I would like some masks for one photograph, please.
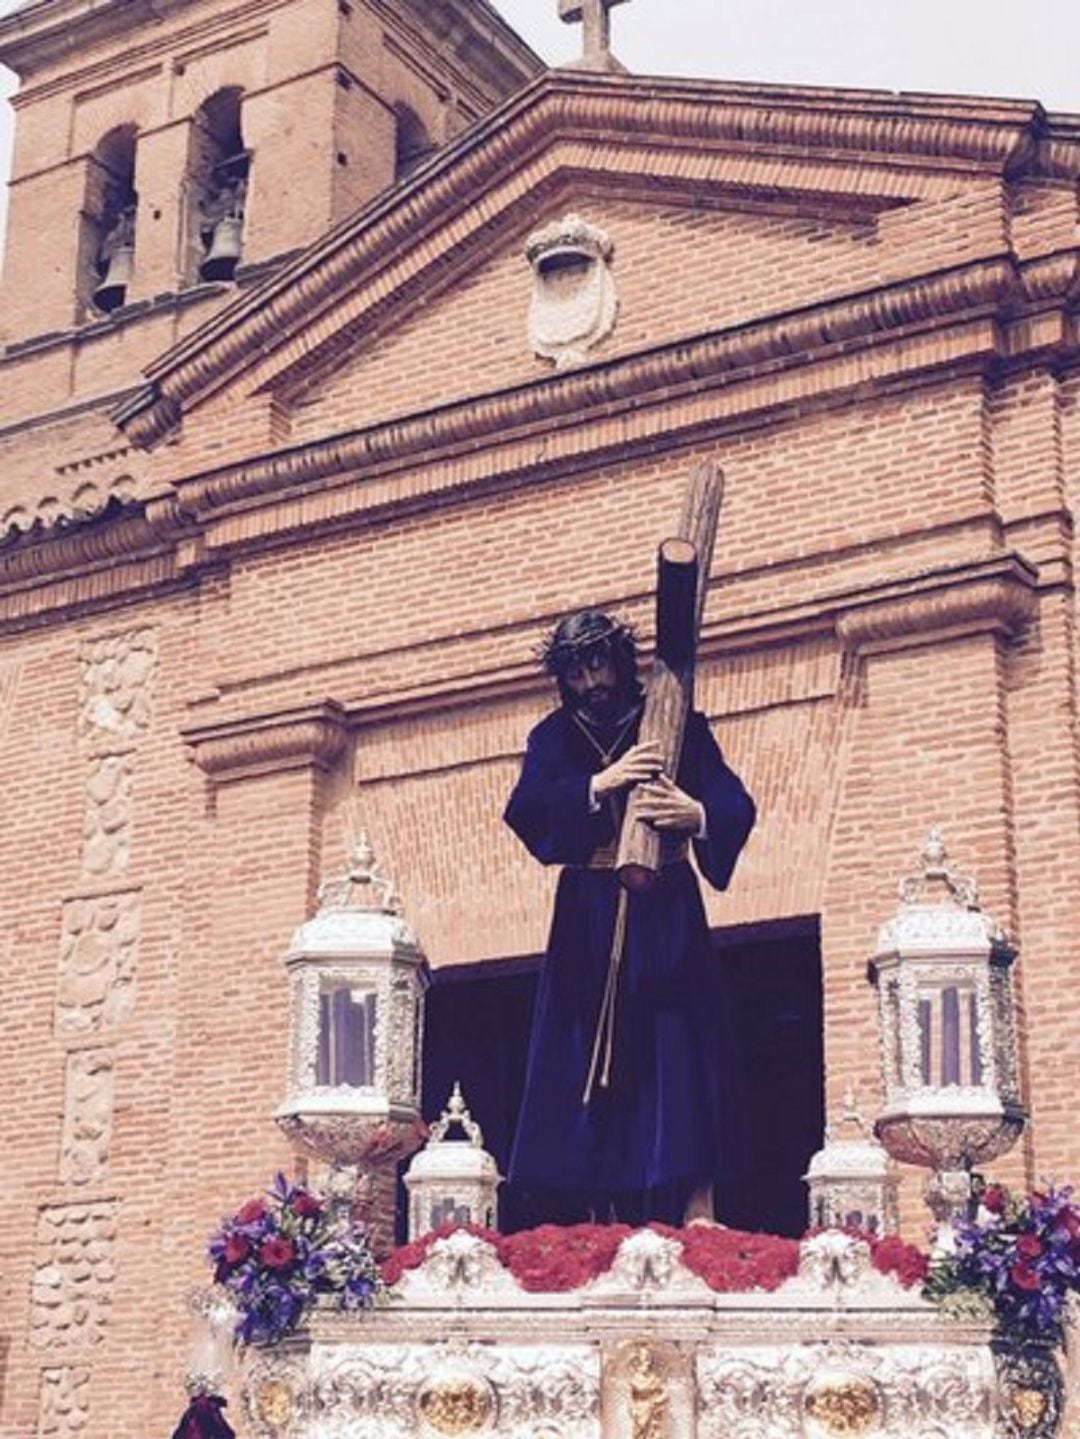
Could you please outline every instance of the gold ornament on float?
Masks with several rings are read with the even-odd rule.
[[[1049,1405],[1048,1395],[1042,1390],[1031,1386],[1015,1386],[1008,1391],[1008,1406],[1011,1412],[1011,1417],[1019,1429],[1025,1432],[1037,1430],[1047,1412]]]
[[[455,1374],[435,1378],[421,1391],[417,1402],[420,1415],[427,1427],[441,1435],[460,1435],[476,1433],[488,1428],[495,1414],[495,1399],[490,1387],[481,1377],[465,1374]]]
[[[271,1379],[258,1386],[254,1398],[254,1406],[257,1414],[272,1430],[285,1430],[292,1420],[294,1409],[294,1397],[292,1389],[284,1379]]]
[[[880,1396],[875,1385],[869,1379],[846,1377],[821,1377],[807,1392],[803,1404],[805,1416],[811,1422],[813,1434],[824,1436],[859,1436],[871,1434],[880,1427],[883,1415]]]
[[[637,1346],[627,1365],[627,1386],[633,1439],[664,1439],[667,1432],[666,1422],[669,1400],[666,1383],[654,1363],[654,1357],[647,1345]]]

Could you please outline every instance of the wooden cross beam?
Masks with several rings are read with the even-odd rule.
[[[692,705],[696,649],[708,586],[717,526],[724,493],[724,477],[720,467],[710,461],[694,467],[686,490],[677,535],[661,544],[658,559],[656,654],[648,681],[639,739],[658,744],[667,774],[673,777],[677,774],[687,716]],[[636,785],[629,795],[620,836],[616,865],[620,881],[629,890],[643,890],[653,883],[662,864],[661,833],[638,818],[640,792]]]
[[[583,53],[581,63],[586,68],[610,68],[613,59],[610,44],[610,9],[626,0],[559,0],[559,16],[566,23],[583,23]]]

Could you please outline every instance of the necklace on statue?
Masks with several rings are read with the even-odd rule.
[[[591,729],[587,721],[575,711],[571,711],[571,717],[578,728],[599,755],[603,768],[609,766],[621,745],[640,715],[640,706],[635,706],[628,715],[611,744],[605,748]]]

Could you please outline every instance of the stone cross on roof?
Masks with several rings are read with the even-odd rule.
[[[626,0],[559,0],[559,14],[561,19],[568,23],[583,22],[583,55],[571,68],[595,70],[622,70],[623,68],[613,55],[610,46],[610,9]]]

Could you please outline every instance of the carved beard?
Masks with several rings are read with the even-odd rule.
[[[624,724],[642,705],[642,698],[636,686],[630,689],[622,685],[597,687],[584,696],[576,698],[573,707],[579,717],[594,730],[612,730]]]
[[[618,691],[616,686],[597,685],[577,699],[576,706],[582,717],[595,724],[610,722],[615,716],[618,699]]]

